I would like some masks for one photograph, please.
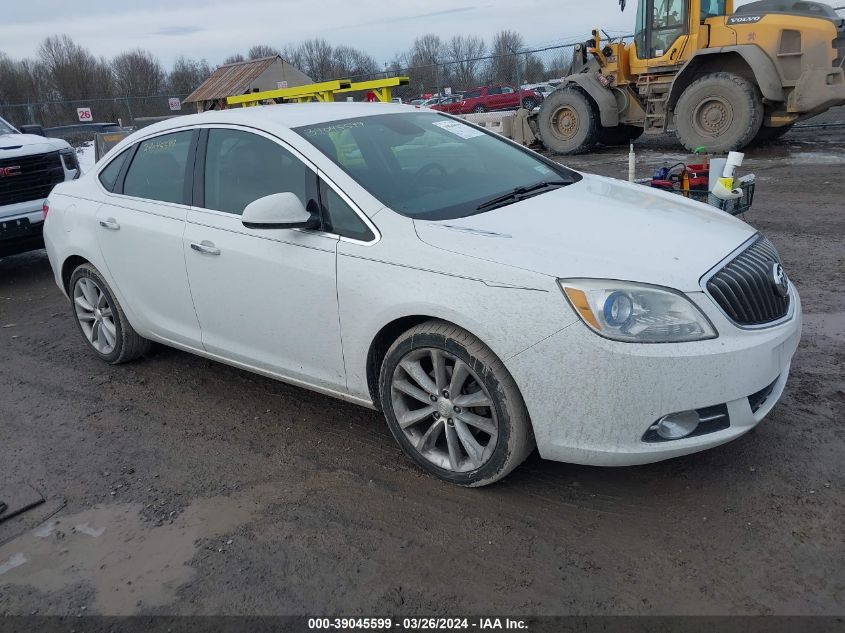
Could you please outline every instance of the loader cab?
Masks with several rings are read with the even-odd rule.
[[[689,33],[688,7],[688,0],[641,0],[638,5],[634,41],[637,58],[644,60],[649,60],[664,57],[682,37]]]
[[[632,65],[638,73],[659,70],[663,67],[671,69],[681,64],[690,58],[699,47],[699,34],[706,19],[725,15],[733,9],[733,0],[641,0],[638,4],[634,39],[631,54]],[[706,42],[701,42],[701,46],[706,46]]]

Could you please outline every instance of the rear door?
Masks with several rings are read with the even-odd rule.
[[[320,213],[317,173],[303,158],[276,138],[258,131],[222,126],[203,130],[200,140],[193,205],[188,213],[183,248],[193,298],[202,331],[204,349],[225,359],[277,374],[286,378],[335,391],[345,391],[345,373],[341,345],[336,286],[336,253],[338,237],[325,232],[290,229],[249,229],[242,224],[241,216],[248,203],[272,193],[294,192],[308,209]]]
[[[143,140],[116,158],[120,163],[110,164],[100,172],[100,182],[108,191],[97,213],[97,239],[107,267],[121,300],[136,318],[132,325],[141,332],[152,332],[166,340],[192,347],[201,347],[199,326],[191,299],[182,246],[190,189],[190,177],[198,132],[190,129],[162,134]]]

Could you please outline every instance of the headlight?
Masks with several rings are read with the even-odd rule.
[[[718,334],[705,315],[683,294],[674,290],[657,286],[610,280],[575,279],[571,280],[559,280],[562,290],[575,311],[585,324],[601,336],[618,341],[645,343],[685,342],[715,338]]]

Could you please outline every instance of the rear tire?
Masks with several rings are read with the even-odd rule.
[[[597,142],[599,125],[597,111],[589,96],[579,87],[571,85],[559,88],[543,101],[537,120],[541,140],[551,152],[559,154],[579,154],[589,151]]]
[[[474,113],[483,113],[487,111],[486,108],[482,105],[477,105],[473,110]]]
[[[631,125],[622,124],[611,128],[600,127],[597,134],[597,138],[599,143],[606,146],[616,146],[626,144],[640,137],[645,132],[643,128]]]
[[[681,95],[675,107],[675,126],[678,138],[688,150],[693,151],[702,145],[709,153],[721,153],[742,149],[752,142],[761,127],[764,111],[761,97],[756,86],[743,77],[730,73],[720,72],[706,75],[689,85]]]
[[[503,364],[488,347],[467,331],[445,321],[430,320],[407,331],[396,340],[387,352],[380,373],[380,399],[390,430],[403,451],[424,470],[450,483],[470,487],[487,485],[503,478],[524,460],[534,448],[534,440],[526,407],[515,382]]]
[[[135,332],[106,281],[95,267],[87,263],[76,268],[72,274],[68,285],[72,312],[78,327],[90,349],[105,362],[116,364],[127,362],[145,354],[150,350],[152,343]]]

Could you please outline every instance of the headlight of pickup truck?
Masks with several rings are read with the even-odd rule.
[[[60,156],[64,166],[67,171],[75,170],[77,172],[73,179],[79,178],[81,174],[81,171],[77,155],[75,149],[70,148],[60,150]]]
[[[717,334],[714,327],[700,309],[680,292],[664,287],[610,280],[575,279],[558,281],[571,306],[586,325],[601,336],[622,342],[655,343],[684,342],[715,338]]]

